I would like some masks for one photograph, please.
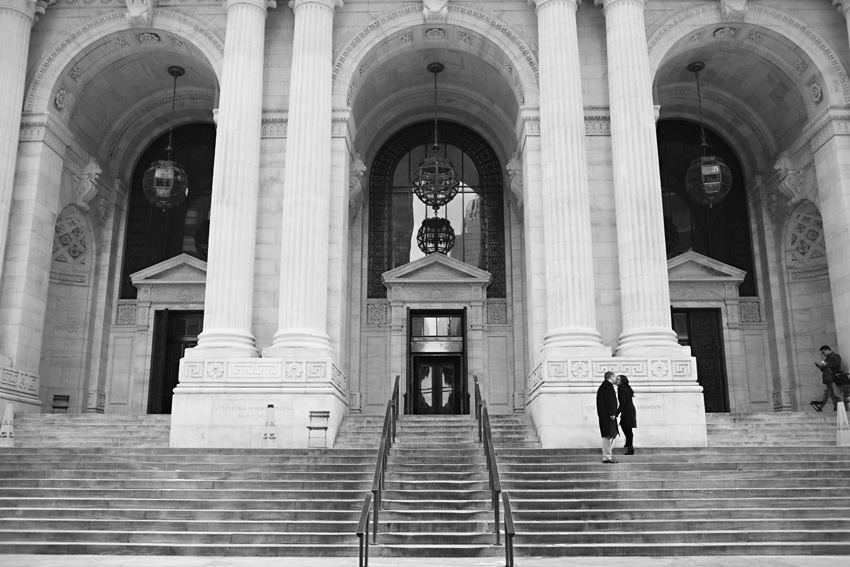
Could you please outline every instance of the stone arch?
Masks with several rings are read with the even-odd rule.
[[[522,105],[534,106],[539,105],[538,64],[530,46],[507,24],[485,13],[468,6],[458,6],[449,4],[446,25],[466,28],[484,36],[503,53],[511,71],[505,68],[505,72],[514,76],[516,80],[508,80]],[[333,67],[333,106],[337,108],[348,107],[356,77],[365,56],[383,39],[404,29],[424,24],[421,5],[409,7],[384,15],[366,26],[347,43],[336,56]]]
[[[28,87],[24,101],[24,112],[49,113],[49,105],[53,88],[66,68],[80,52],[92,43],[117,32],[126,31],[127,27],[125,12],[123,10],[103,14],[71,32],[58,44],[49,53],[38,66]],[[203,62],[211,67],[220,82],[224,53],[224,44],[222,40],[199,21],[185,14],[158,9],[154,13],[151,29],[173,33],[196,47],[204,56]]]
[[[824,80],[824,96],[828,105],[850,105],[850,81],[836,50],[822,37],[804,22],[785,12],[764,4],[749,3],[745,22],[766,28],[786,38],[797,46],[813,61]],[[649,56],[651,77],[655,77],[660,66],[677,42],[695,30],[710,25],[729,25],[722,18],[719,3],[706,3],[690,9],[682,11],[665,21],[648,39],[647,45]],[[793,37],[789,35],[789,28],[794,31]]]

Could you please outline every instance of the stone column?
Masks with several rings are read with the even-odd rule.
[[[294,356],[333,359],[334,355],[327,329],[328,301],[328,261],[331,167],[332,85],[332,38],[334,9],[342,6],[342,0],[294,0],[290,3],[295,14],[286,157],[283,194],[278,330],[270,347],[263,352],[264,356],[279,358]]]
[[[850,356],[850,264],[847,260],[850,256],[850,179],[846,173],[850,170],[850,110],[833,108],[820,120],[808,128],[806,133],[811,137],[811,146],[816,169],[820,211],[823,221],[837,342],[832,348],[844,357]]]
[[[2,277],[12,196],[25,86],[26,69],[32,25],[36,19],[37,3],[33,0],[0,0],[0,50],[3,54],[0,58],[0,77],[3,77],[3,95],[0,99],[0,275]],[[0,365],[10,365],[11,361],[7,352],[9,345],[1,344]]]
[[[264,0],[228,0],[225,51],[223,64],[213,179],[209,248],[205,295],[204,328],[199,338],[197,347],[186,352],[186,358],[248,358],[258,356],[252,329],[252,315],[257,203],[258,199],[263,82],[265,22],[267,15],[267,7],[275,4]]]
[[[606,30],[613,166],[623,328],[616,351],[616,356],[657,356],[685,354],[672,328],[656,131],[644,18],[645,0],[595,0],[597,5],[602,5],[606,23]]]
[[[596,330],[595,294],[587,168],[581,74],[577,35],[576,12],[581,0],[528,0],[535,3],[538,21],[540,74],[540,118],[541,126],[543,225],[545,236],[546,291],[547,297],[547,331],[543,341],[543,357],[549,359],[573,356],[610,356],[610,349],[601,344],[601,334]]]

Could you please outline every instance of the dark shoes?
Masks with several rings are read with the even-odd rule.
[[[615,464],[619,461],[612,459],[608,460],[603,460],[602,463],[605,464]]]
[[[634,455],[635,453],[634,447],[625,447],[626,450],[624,454],[627,455]]]

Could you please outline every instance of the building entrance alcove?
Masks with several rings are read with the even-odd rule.
[[[484,375],[486,352],[484,323],[485,319],[486,291],[491,279],[489,273],[439,253],[435,253],[384,273],[382,277],[387,291],[391,315],[389,339],[392,375],[399,375],[405,401],[405,414],[469,414],[469,386],[472,374]]]

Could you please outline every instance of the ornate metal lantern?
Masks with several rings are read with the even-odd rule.
[[[434,210],[435,216],[424,220],[417,234],[417,240],[420,250],[426,254],[437,252],[445,254],[452,249],[455,239],[454,232],[449,221],[436,216],[438,209],[449,203],[458,193],[460,182],[449,158],[439,156],[437,108],[437,75],[445,69],[441,63],[433,62],[428,65],[427,70],[434,75],[434,137],[432,147],[434,154],[424,160],[416,171],[412,184],[412,190],[419,200]]]
[[[174,79],[169,140],[166,149],[166,159],[153,162],[143,176],[143,188],[146,196],[153,205],[163,210],[171,208],[182,203],[188,193],[188,182],[186,174],[181,165],[171,160],[174,110],[175,106],[177,79],[185,73],[183,68],[176,66],[169,66],[168,72]]]
[[[687,172],[685,182],[688,193],[693,200],[710,207],[722,201],[731,189],[732,177],[730,169],[720,158],[709,155],[707,143],[703,125],[703,119],[701,105],[701,96],[699,86],[699,73],[704,67],[704,62],[696,61],[687,66],[688,71],[693,72],[696,78],[699,109],[700,115],[700,129],[701,133],[700,146],[701,156],[691,162]]]
[[[428,255],[436,252],[437,253],[447,254],[452,248],[455,242],[455,234],[448,219],[441,218],[436,216],[424,219],[420,228],[417,234],[417,242],[421,251]]]

